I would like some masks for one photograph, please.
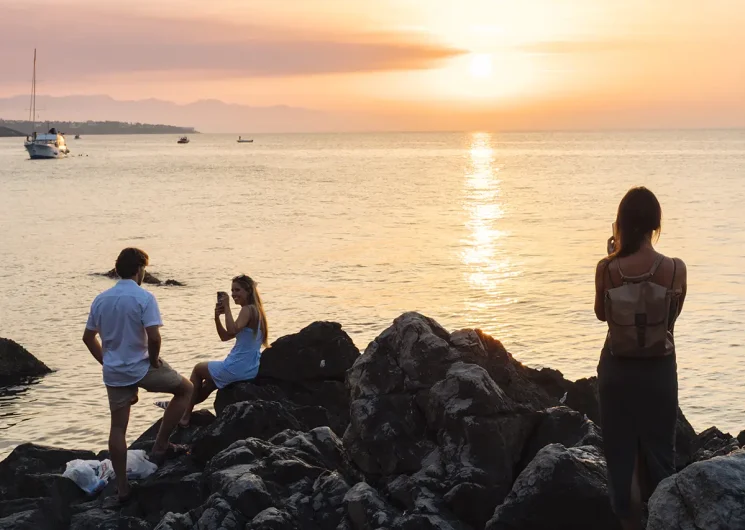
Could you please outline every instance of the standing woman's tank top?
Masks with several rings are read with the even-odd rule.
[[[242,379],[250,379],[256,376],[258,372],[261,355],[261,348],[263,341],[263,333],[261,329],[261,323],[259,322],[256,334],[251,328],[247,327],[243,328],[236,336],[236,341],[232,349],[224,362],[223,367],[232,374]]]

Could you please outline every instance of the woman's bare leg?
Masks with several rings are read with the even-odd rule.
[[[216,386],[209,373],[207,362],[201,362],[196,365],[193,370],[190,379],[194,387],[191,401],[184,413],[180,422],[181,426],[188,426],[194,406],[205,401],[216,388]]]
[[[639,457],[639,450],[637,450],[631,482],[630,503],[630,514],[629,518],[620,520],[623,530],[643,530],[641,526],[642,512],[642,497],[641,478],[643,475],[641,468],[641,461]]]

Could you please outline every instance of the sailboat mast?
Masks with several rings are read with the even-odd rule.
[[[36,65],[37,51],[35,48],[34,53],[33,73],[32,80],[32,101],[31,105],[32,109],[32,134],[35,130],[35,123],[36,111],[35,107],[36,101]]]

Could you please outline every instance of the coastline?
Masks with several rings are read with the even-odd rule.
[[[603,477],[602,433],[597,423],[597,402],[594,378],[568,382],[556,369],[531,369],[516,361],[497,340],[478,330],[446,331],[433,320],[417,313],[404,313],[360,354],[339,323],[317,322],[295,334],[278,339],[264,355],[258,379],[219,391],[215,403],[216,419],[210,411],[199,412],[199,425],[176,431],[172,441],[191,444],[191,455],[179,457],[139,484],[132,507],[112,506],[113,484],[109,484],[97,497],[88,498],[60,473],[70,456],[101,459],[107,454],[20,446],[0,465],[6,479],[0,482],[1,523],[12,524],[46,519],[79,527],[113,523],[172,530],[204,524],[208,513],[225,524],[229,518],[249,528],[295,528],[304,521],[313,523],[300,528],[366,528],[373,523],[390,529],[437,528],[502,530],[532,523],[534,528],[616,528]],[[696,434],[681,412],[678,423],[676,464],[680,475],[706,467],[717,470],[722,461],[739,463],[742,442],[715,429]],[[672,506],[669,487],[650,502],[650,522],[667,529],[658,513]],[[149,449],[157,424],[131,443],[131,449]],[[571,491],[558,506],[552,497],[567,487]],[[50,502],[63,497],[67,509]]]

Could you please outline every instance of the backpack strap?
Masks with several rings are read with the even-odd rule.
[[[634,283],[644,281],[649,279],[653,277],[656,273],[658,269],[664,258],[662,254],[658,255],[649,271],[643,274],[636,276],[625,276],[620,267],[620,261],[616,260],[617,264],[617,268],[619,273],[621,277],[622,283]]]
[[[670,286],[670,290],[673,291],[675,286],[675,278],[677,270],[677,259],[675,258],[671,258],[673,262],[673,267],[674,265],[673,272]]]

